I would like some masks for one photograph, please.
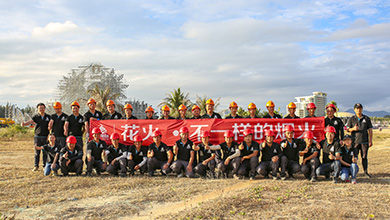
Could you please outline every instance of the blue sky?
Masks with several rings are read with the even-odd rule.
[[[390,110],[390,2],[385,0],[356,0],[294,1],[290,0],[256,1],[108,1],[57,1],[51,0],[33,1],[0,1],[0,104],[15,103],[22,107],[53,99],[58,81],[72,69],[82,64],[97,62],[115,69],[117,73],[124,75],[129,86],[127,97],[143,100],[155,106],[163,99],[166,93],[178,87],[189,94],[193,101],[196,96],[221,97],[221,110],[234,100],[242,107],[253,101],[263,109],[266,102],[271,99],[282,109],[297,96],[309,95],[316,90],[328,93],[328,99],[337,101],[341,110],[351,108],[355,102],[362,102],[366,110]]]

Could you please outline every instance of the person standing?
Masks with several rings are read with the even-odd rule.
[[[329,126],[329,125],[334,127],[336,131],[335,135],[335,139],[339,141],[343,139],[344,135],[344,125],[343,121],[339,118],[335,116],[335,114],[337,110],[336,106],[333,104],[328,104],[326,107],[326,112],[327,116],[325,119],[325,127]]]
[[[195,105],[193,106],[191,112],[192,110],[193,117],[190,119],[200,119],[201,117],[200,112],[201,114],[201,110],[199,106]]]
[[[230,114],[226,117],[224,118],[227,119],[231,119],[242,118],[241,116],[237,114],[238,108],[238,107],[237,103],[233,101],[234,102],[231,102],[229,106]]]
[[[248,118],[253,118],[251,119],[255,118],[259,118],[256,113],[257,109],[256,105],[255,104],[251,102],[248,106],[249,116],[245,117]]]
[[[103,116],[103,115],[100,111],[96,110],[96,101],[92,98],[90,98],[87,102],[88,107],[89,109],[84,115],[85,122],[86,138],[87,142],[88,142],[90,138],[89,135],[90,124],[90,120],[101,120]]]
[[[108,113],[107,113],[103,116],[103,120],[109,120],[118,119],[122,119],[122,115],[115,110],[116,105],[115,105],[114,101],[110,100],[109,99],[106,103],[106,108],[107,106]]]
[[[371,175],[368,172],[368,150],[373,144],[373,136],[372,125],[371,121],[369,117],[363,114],[363,107],[361,103],[356,103],[354,106],[355,115],[350,118],[347,123],[347,131],[351,133],[354,140],[354,147],[359,150],[362,160],[362,165],[364,170],[364,174],[371,179]]]
[[[56,144],[57,144],[62,148],[66,146],[66,137],[64,134],[64,125],[67,119],[68,115],[62,112],[62,106],[60,102],[55,102],[53,105],[54,111],[55,109],[55,114],[51,115],[51,118],[49,124],[49,131],[52,131],[54,134],[56,138]]]
[[[189,119],[186,117],[187,107],[183,104],[181,104],[178,108],[179,116],[175,119],[179,119],[184,120]]]
[[[214,112],[214,106],[215,104],[213,100],[212,99],[208,99],[206,102],[206,113],[201,117],[203,118],[207,118],[205,119],[212,118],[217,118],[221,119],[222,118],[219,113]]]
[[[49,127],[50,117],[49,115],[45,113],[45,104],[41,103],[37,103],[37,109],[38,113],[30,120],[26,122],[21,122],[21,126],[23,126],[35,123],[34,136],[34,144],[35,154],[34,167],[32,171],[38,171],[39,167],[39,163],[41,150],[37,150],[36,147],[41,147],[47,143],[47,137],[49,134]],[[47,157],[47,155],[46,151],[43,151],[42,153],[43,169],[46,165]]]
[[[288,105],[288,110],[289,114],[285,117],[283,118],[286,119],[298,119],[299,117],[295,114],[296,110],[296,104],[294,102],[290,102]]]
[[[68,117],[64,125],[64,135],[69,136],[67,135],[72,136],[71,135],[75,137],[77,141],[77,144],[83,148],[83,141],[82,137],[84,133],[85,125],[84,117],[79,113],[80,106],[78,102],[74,101],[71,105],[72,110],[73,114],[69,116]]]
[[[268,111],[268,112],[263,118],[280,119],[284,118],[278,114],[276,114],[274,108],[275,110],[275,105],[273,101],[269,101],[266,103],[266,107]]]
[[[316,105],[313,103],[309,103],[307,106],[307,110],[309,115],[304,118],[309,118],[316,117],[315,114],[316,109]]]
[[[132,116],[133,109],[132,105],[128,103],[126,103],[124,107],[125,116],[122,118],[127,120],[136,119],[137,119],[137,117],[133,115]]]
[[[175,119],[169,115],[170,113],[170,109],[168,105],[163,105],[165,106],[162,106],[161,110],[162,112],[162,116],[158,119],[161,120],[166,119],[164,120],[171,119]]]
[[[148,106],[145,110],[146,117],[144,118],[149,120],[151,119],[155,119],[153,117],[154,113],[154,109],[150,106]]]

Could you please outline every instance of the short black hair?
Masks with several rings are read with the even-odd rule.
[[[45,104],[43,103],[38,103],[37,105],[37,109],[39,106],[44,106],[46,108]]]

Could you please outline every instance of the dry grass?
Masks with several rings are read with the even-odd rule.
[[[88,178],[84,177],[44,177],[42,172],[30,172],[33,165],[33,139],[0,139],[0,213],[4,213],[0,219],[15,215],[15,219],[33,219],[37,218],[56,219],[162,219],[265,219],[273,218],[280,219],[389,219],[390,189],[390,165],[389,159],[390,139],[390,130],[374,131],[374,147],[369,150],[369,167],[374,178],[368,179],[359,174],[357,185],[343,183],[335,184],[323,180],[316,183],[310,183],[305,180],[302,175],[298,175],[298,180],[280,181],[264,180],[260,178],[254,181],[244,180],[222,180],[178,179],[172,176],[151,178],[144,177],[122,178],[111,178],[105,175],[101,177]]]

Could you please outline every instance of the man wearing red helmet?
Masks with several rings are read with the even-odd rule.
[[[127,170],[126,165],[127,167],[127,158],[126,160],[128,148],[125,144],[119,143],[120,136],[119,133],[114,132],[116,133],[112,133],[110,137],[111,141],[111,145],[108,146],[106,151],[105,152],[107,159],[108,165],[106,170],[111,176],[118,175],[118,171],[119,172],[121,177],[126,177]]]
[[[92,130],[93,141],[92,139],[87,145],[87,155],[85,161],[87,165],[87,171],[86,175],[88,176],[92,176],[92,169],[94,168],[96,169],[96,173],[99,177],[101,172],[105,170],[105,165],[102,158],[102,154],[105,154],[105,151],[107,148],[106,142],[100,139],[101,132],[100,128],[96,127]]]
[[[172,172],[170,166],[172,162],[173,158],[173,154],[171,150],[166,144],[161,141],[162,137],[162,133],[158,130],[155,130],[152,135],[153,139],[153,143],[149,145],[147,157],[148,157],[148,163],[147,161],[148,169],[148,175],[149,177],[154,176],[154,171],[157,169],[161,169],[161,173],[162,175],[166,175]]]
[[[234,135],[232,131],[230,130],[229,130],[224,133],[225,142],[215,146],[211,146],[210,148],[215,151],[215,155],[216,155],[215,159],[216,163],[218,177],[223,177],[227,178],[230,170],[234,176],[237,176],[237,171],[239,167],[241,160],[240,156],[241,152],[238,148],[238,143],[234,142],[233,139]]]
[[[348,132],[351,132],[352,137],[354,140],[354,147],[359,150],[361,155],[363,168],[364,168],[364,172],[367,177],[371,178],[371,176],[368,172],[368,160],[367,156],[368,154],[368,150],[373,144],[372,140],[373,140],[372,124],[370,118],[363,114],[363,107],[361,103],[356,103],[354,106],[355,115],[350,118],[347,123],[347,128]]]
[[[307,110],[309,114],[309,115],[304,118],[309,118],[316,117],[315,114],[316,109],[316,105],[313,103],[309,103],[307,106]]]
[[[89,132],[90,127],[89,126],[90,120],[101,120],[103,116],[103,115],[100,111],[96,110],[96,101],[92,98],[90,98],[87,102],[87,103],[89,110],[84,114],[85,124],[85,129],[87,133],[86,134],[86,139],[89,140]]]
[[[221,119],[222,118],[219,113],[214,112],[214,106],[215,104],[213,100],[212,99],[208,99],[206,102],[206,113],[201,117],[204,118],[217,118]]]
[[[122,118],[128,120],[132,120],[137,119],[137,117],[133,115],[132,116],[133,109],[132,105],[128,103],[126,103],[123,109],[124,109],[125,114],[126,115]]]
[[[142,141],[143,141],[142,137],[138,135],[134,135],[134,144],[128,147],[128,159],[129,175],[132,176],[136,170],[140,170],[140,174],[144,174],[147,170],[147,159],[148,147],[142,145]]]
[[[177,177],[181,177],[183,176],[182,172],[185,171],[187,177],[192,178],[194,177],[193,166],[196,162],[195,157],[195,152],[192,147],[193,146],[193,142],[192,141],[188,139],[189,133],[189,131],[187,127],[182,127],[180,130],[180,140],[176,141],[175,145],[173,147],[173,152],[177,157],[176,162],[175,160],[171,166],[171,169],[179,176]]]
[[[226,119],[230,119],[243,118],[237,114],[238,108],[238,107],[237,103],[233,101],[234,102],[231,102],[229,106],[230,114],[226,117],[224,118]]]
[[[300,117],[295,114],[296,110],[296,104],[294,102],[290,102],[288,105],[288,110],[289,114],[283,118],[288,119],[297,119]]]
[[[339,142],[335,138],[336,130],[333,126],[328,126],[325,130],[326,134],[326,138],[320,142],[320,143],[322,150],[322,163],[316,170],[316,172],[317,176],[322,175],[326,175],[324,176],[328,179],[331,174],[332,174],[333,171],[332,180],[335,183],[337,183],[337,179],[339,176],[341,169],[341,164],[340,159],[341,151]]]
[[[283,117],[276,113],[275,112],[275,105],[273,101],[269,101],[266,103],[266,107],[268,111],[268,113],[262,118],[282,119]]]
[[[262,155],[261,157],[261,161],[259,165],[256,169],[258,173],[266,178],[268,178],[268,174],[271,170],[271,174],[274,180],[277,180],[277,172],[279,167],[280,159],[283,155],[283,153],[280,148],[280,146],[278,143],[274,142],[275,135],[272,130],[266,130],[265,133],[265,140],[260,146],[260,150]]]
[[[307,130],[304,134],[304,140],[305,142],[300,147],[299,155],[304,158],[303,159],[302,165],[301,167],[301,171],[307,179],[311,181],[312,182],[316,182],[317,180],[316,170],[318,167],[320,163],[318,158],[319,152],[319,151],[316,145],[313,141],[314,136],[312,132]]]
[[[67,146],[61,149],[60,154],[60,163],[61,171],[64,176],[68,176],[70,171],[71,172],[75,172],[78,177],[82,174],[83,161],[82,160],[83,155],[83,151],[81,146],[77,144],[77,140],[76,137],[72,136],[68,136],[67,141],[66,139],[67,145]]]
[[[66,146],[66,137],[64,134],[64,125],[68,116],[68,115],[62,112],[62,107],[61,103],[57,102],[56,101],[53,105],[54,111],[55,109],[55,114],[51,115],[51,118],[49,124],[49,130],[51,130],[54,134],[56,138],[56,143],[62,148]]]
[[[45,113],[45,106],[43,103],[39,103],[38,102],[37,107],[38,114],[37,114],[30,120],[26,122],[21,122],[21,126],[23,126],[35,123],[34,136],[34,147],[36,146],[41,147],[47,143],[47,137],[49,134],[49,127],[50,117],[49,115]],[[40,156],[41,150],[36,150],[35,148],[35,157],[34,155],[35,160],[34,167],[32,171],[38,171],[39,163]],[[47,158],[47,153],[43,150],[42,155],[43,167],[45,167]]]
[[[234,178],[237,179],[241,176],[245,176],[250,170],[250,179],[252,180],[255,178],[256,174],[256,168],[258,164],[258,160],[259,144],[253,140],[253,133],[252,129],[245,129],[243,133],[244,135],[244,140],[240,145],[239,149],[241,150],[241,159],[239,168],[237,172],[237,175],[233,175]]]
[[[210,149],[211,143],[210,145],[209,139],[210,141],[210,133],[207,131],[203,131],[201,136],[202,142],[196,147],[198,147],[196,151],[195,152],[196,156],[199,160],[197,165],[195,166],[194,171],[195,173],[199,174],[202,178],[206,178],[206,174],[209,173],[208,177],[210,178],[214,178],[215,166],[216,166],[215,157],[215,151]]]
[[[83,148],[83,141],[82,137],[84,133],[85,126],[85,122],[84,118],[79,112],[80,107],[79,103],[75,101],[71,105],[72,110],[73,114],[68,117],[64,125],[64,135],[71,135],[76,137],[77,143],[79,145]]]
[[[287,170],[290,178],[294,178],[292,174],[297,173],[301,170],[301,168],[299,164],[299,148],[303,143],[303,141],[299,139],[295,139],[294,136],[294,129],[292,125],[288,125],[284,127],[284,128],[286,139],[282,140],[280,143],[281,148],[283,153],[283,155],[280,159],[281,173],[280,171],[281,180],[285,180],[286,178],[286,170]]]
[[[336,106],[333,104],[328,104],[326,107],[326,112],[327,116],[325,119],[325,127],[329,126],[329,125],[334,127],[336,131],[335,135],[335,139],[339,141],[343,139],[344,135],[344,124],[342,120],[334,115],[337,110]]]
[[[190,119],[200,119],[201,117],[200,112],[201,114],[201,110],[199,106],[195,105],[192,107],[192,111],[193,117]]]
[[[116,106],[114,102],[115,101],[109,100],[106,103],[106,108],[107,106],[108,113],[105,114],[102,119],[105,120],[122,119],[122,115],[115,110],[115,106]]]

